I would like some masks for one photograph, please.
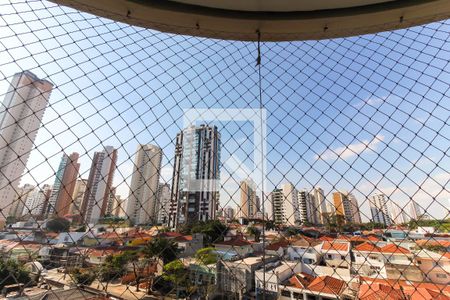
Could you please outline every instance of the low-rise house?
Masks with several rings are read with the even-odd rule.
[[[39,254],[39,250],[41,249],[42,245],[38,243],[32,242],[18,241],[12,241],[0,240],[0,255],[1,259],[9,259],[17,261],[26,262],[36,260]]]
[[[377,278],[359,277],[360,285],[358,297],[359,300],[372,300],[376,299],[397,300],[450,300],[450,285],[443,285],[424,282],[414,282],[407,280],[403,280],[383,279]]]
[[[443,253],[439,253],[424,249],[422,249],[414,253],[415,259],[426,280],[433,283],[439,284],[450,285],[450,252]]]
[[[433,246],[438,247],[443,249],[447,252],[450,252],[450,240],[439,239],[435,238],[427,238],[429,239],[425,239],[416,241],[416,244],[421,247],[429,246]]]
[[[249,241],[239,234],[238,236],[237,236],[225,241],[215,243],[214,245],[217,250],[223,252],[228,252],[228,251],[236,253],[241,257],[246,257],[256,251],[254,245],[258,245],[257,244],[250,241]]]
[[[72,245],[81,246],[93,246],[99,244],[99,239],[94,236],[91,232],[61,232],[56,238],[56,244]]]
[[[186,257],[193,256],[199,249],[203,248],[204,245],[203,240],[203,234],[199,233],[195,233],[197,234],[189,235],[185,235],[177,237],[173,239],[177,244],[179,249],[181,251],[179,256],[182,257]]]
[[[322,242],[318,240],[307,238],[302,237],[295,240],[290,243],[286,251],[286,255],[289,260],[294,261],[300,261],[305,264],[310,264],[315,265],[319,263],[321,258],[321,252]]]
[[[290,244],[290,241],[287,239],[281,239],[281,240],[273,242],[270,244],[266,246],[266,254],[275,256],[282,257],[284,256]]]
[[[199,263],[191,263],[188,268],[189,270],[189,278],[193,286],[195,286],[195,294],[201,297],[205,297],[213,292],[216,288],[216,264],[210,264],[206,265]]]
[[[385,263],[385,258],[381,251],[381,248],[372,243],[367,242],[357,246],[352,249],[354,256],[354,262],[352,266],[353,272],[357,273],[362,276],[387,278]]]
[[[413,260],[414,256],[411,251],[407,249],[392,243],[390,243],[380,248],[380,250],[383,255],[385,259],[386,273],[388,279],[394,279],[399,280],[399,279],[419,282],[423,280],[423,275],[417,265]]]
[[[217,291],[223,295],[227,295],[227,299],[243,299],[244,295],[255,292],[255,271],[265,264],[272,262],[277,261],[278,257],[268,256],[264,258],[260,256],[258,257],[249,257],[234,261],[227,261],[219,260],[217,263],[217,274],[216,279]]]
[[[393,279],[402,279],[416,281],[422,281],[422,273],[413,260],[413,254],[407,249],[392,243],[385,244],[381,246],[367,242],[353,248],[354,260],[352,270],[362,276],[375,277]]]
[[[275,261],[277,262],[268,263],[255,272],[255,285],[256,289],[255,291],[256,295],[264,293],[266,299],[278,299],[281,294],[281,290],[279,288],[282,283],[290,278],[292,275],[301,271],[301,263],[289,262],[283,262]]]
[[[281,294],[279,299],[284,300],[292,300],[296,299],[313,300],[343,299],[350,298],[352,297],[345,297],[345,293],[347,285],[345,281],[329,276],[320,276],[316,277],[302,273],[297,273],[292,276],[284,285],[280,286]]]
[[[340,268],[350,268],[351,264],[350,247],[350,243],[341,241],[324,241],[320,249],[320,252],[327,266],[331,267]]]

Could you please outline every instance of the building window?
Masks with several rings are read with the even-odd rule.
[[[290,291],[286,290],[282,290],[281,293],[281,295],[285,297],[289,297],[290,299],[291,295]]]

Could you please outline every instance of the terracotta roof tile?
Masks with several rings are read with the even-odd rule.
[[[387,300],[405,300],[407,299],[400,289],[397,289],[391,286],[378,283],[369,284],[365,283],[360,286],[358,297],[359,300],[382,300],[380,299]]]
[[[354,251],[358,251],[375,252],[380,252],[380,248],[373,244],[368,242],[365,242],[365,243],[358,245],[354,247],[353,248]]]
[[[329,294],[338,295],[340,294],[345,286],[345,281],[329,276],[321,276],[316,278],[308,285],[308,289],[312,291]]]
[[[238,237],[240,238],[233,238],[227,241],[219,242],[215,243],[215,245],[236,246],[239,247],[243,246],[247,246],[252,245],[252,242],[249,241],[245,239]]]
[[[410,254],[411,252],[405,248],[402,247],[391,243],[392,244],[388,244],[381,248],[380,251],[384,253],[388,253],[405,254]]]
[[[289,246],[290,244],[289,240],[282,240],[275,242],[267,246],[266,245],[266,250],[272,251],[276,251],[280,248],[285,248]]]
[[[345,252],[349,251],[349,244],[346,242],[338,242],[334,241],[332,242],[326,241],[323,243],[322,250],[328,251],[326,250],[331,250]]]
[[[315,277],[305,273],[297,273],[299,274],[295,274],[289,279],[289,283],[297,288],[307,288],[307,287],[315,278]]]

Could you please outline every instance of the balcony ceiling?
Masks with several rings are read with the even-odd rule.
[[[320,39],[356,35],[403,28],[449,18],[450,14],[450,0],[301,0],[178,0],[174,1],[158,0],[53,0],[53,2],[71,7],[83,11],[130,24],[166,32],[215,38],[245,40],[257,40],[259,31],[261,40],[270,41]]]

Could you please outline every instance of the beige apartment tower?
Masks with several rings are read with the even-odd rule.
[[[149,144],[145,145],[138,145],[135,160],[133,172],[131,180],[130,189],[126,211],[127,217],[135,224],[156,224],[158,219],[157,212],[158,192],[162,155],[162,150],[157,146]]]
[[[86,189],[81,210],[81,220],[90,224],[96,224],[100,218],[105,216],[110,197],[115,169],[116,169],[117,155],[117,150],[111,146],[105,146],[104,150],[100,152],[95,152],[91,166],[89,177],[86,184]]]
[[[251,180],[247,179],[240,182],[240,195],[241,199],[240,203],[241,205],[240,210],[240,214],[239,212],[240,217],[248,219],[255,218],[260,209],[259,206],[259,199],[256,194],[255,183]]]
[[[53,85],[51,82],[40,79],[28,70],[14,75],[10,86],[0,107],[0,229],[4,226],[6,217],[8,216],[14,198],[18,196],[18,188],[21,177],[24,171],[46,108]]]

